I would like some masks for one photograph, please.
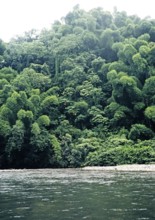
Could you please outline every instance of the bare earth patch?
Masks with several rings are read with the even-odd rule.
[[[90,166],[82,168],[82,170],[88,170],[92,171],[92,170],[96,171],[94,170],[99,171],[155,171],[155,164],[134,164],[130,165],[125,165],[109,166]]]

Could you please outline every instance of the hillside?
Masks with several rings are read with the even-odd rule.
[[[26,168],[69,167],[128,164],[137,163],[141,164],[155,162],[155,35],[155,20],[147,18],[143,20],[136,16],[129,16],[124,12],[116,11],[112,14],[99,8],[87,12],[77,6],[60,21],[55,21],[50,30],[42,30],[40,34],[33,30],[6,43],[0,40],[0,168]]]

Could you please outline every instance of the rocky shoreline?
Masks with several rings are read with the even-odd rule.
[[[124,165],[110,166],[91,166],[83,167],[82,170],[91,171],[154,171],[155,173],[155,164],[134,164],[130,165],[126,164],[128,165]]]

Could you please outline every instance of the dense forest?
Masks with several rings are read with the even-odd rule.
[[[33,30],[13,39],[7,44],[0,39],[0,168],[17,168],[76,167],[91,165],[108,165],[155,162],[155,20],[149,18],[141,19],[137,15],[129,16],[124,12],[120,12],[116,10],[112,13],[105,11],[101,8],[92,9],[88,12],[76,7],[59,21],[55,21],[50,30],[44,29],[39,33]]]

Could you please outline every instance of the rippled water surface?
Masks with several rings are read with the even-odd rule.
[[[155,172],[141,172],[95,171],[82,171],[79,169],[54,169],[46,169],[44,170],[16,170],[0,171],[0,220],[18,219],[35,220],[67,220],[71,219],[76,220],[81,220],[83,219],[90,220],[155,220]]]

